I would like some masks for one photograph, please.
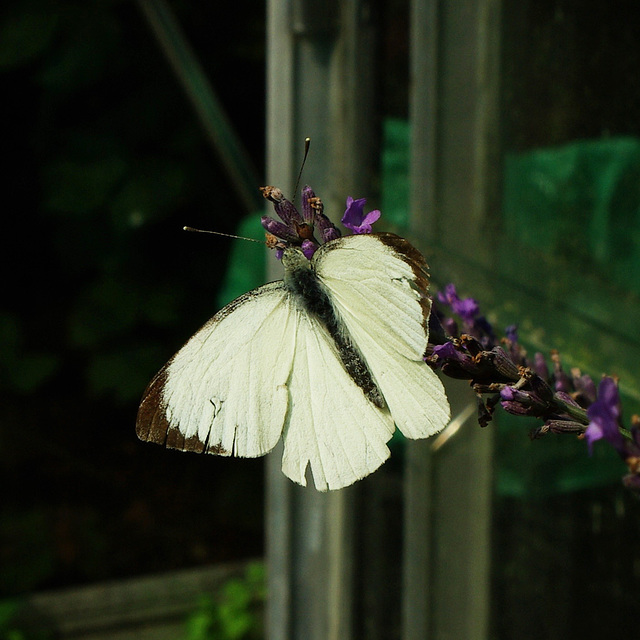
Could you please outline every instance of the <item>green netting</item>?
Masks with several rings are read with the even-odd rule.
[[[405,230],[409,224],[409,159],[410,127],[408,121],[390,118],[385,120],[383,128],[383,142],[381,172],[381,202],[382,222]]]
[[[578,268],[597,268],[600,273],[625,290],[640,292],[640,140],[633,138],[614,138],[576,142],[559,147],[505,155],[503,215],[505,233],[523,243],[551,254],[563,256]]]

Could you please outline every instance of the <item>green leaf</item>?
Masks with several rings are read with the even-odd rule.
[[[13,599],[0,601],[0,632],[7,627],[14,617],[17,612],[19,608],[19,603]]]
[[[222,307],[244,293],[264,283],[266,268],[265,246],[257,243],[238,240],[233,245],[229,259],[228,268],[217,298],[219,306]],[[243,219],[236,233],[241,236],[263,241],[265,236],[265,231],[261,224],[261,213],[255,213]]]

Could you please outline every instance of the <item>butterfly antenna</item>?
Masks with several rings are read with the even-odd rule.
[[[185,231],[212,234],[230,238],[239,239],[265,244],[265,242],[257,239],[240,236],[231,234],[214,231],[208,230],[204,230],[195,228],[188,226],[184,226],[183,229]]]
[[[303,159],[300,168],[295,187],[294,192],[294,197],[298,197],[297,196],[298,189],[301,177],[306,161],[309,151],[311,139],[308,136],[305,140],[305,149]]]

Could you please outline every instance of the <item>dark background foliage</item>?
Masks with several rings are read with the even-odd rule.
[[[3,291],[0,313],[0,471],[3,498],[0,507],[0,595],[260,554],[262,542],[261,463],[186,455],[139,442],[134,431],[137,403],[148,380],[189,335],[216,310],[215,294],[224,271],[228,242],[180,232],[184,224],[231,232],[244,212],[137,4],[123,0],[80,1],[13,0],[3,3],[0,18],[0,70],[3,88],[4,214],[2,253]],[[256,165],[262,167],[264,130],[264,5],[259,0],[238,0],[232,3],[171,2],[171,6]]]

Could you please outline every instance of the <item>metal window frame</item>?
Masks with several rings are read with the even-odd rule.
[[[418,0],[412,1],[411,110],[412,139],[411,180],[412,236],[426,244],[437,235],[442,246],[449,244],[481,261],[490,259],[488,243],[480,251],[474,240],[491,222],[489,214],[499,192],[498,105],[500,2],[496,0],[461,0],[455,3]],[[335,0],[329,3],[305,0],[268,0],[267,87],[267,181],[291,192],[305,136],[313,138],[313,159],[305,170],[305,179],[323,196],[329,211],[339,209],[346,193],[371,193],[374,118],[369,105],[373,90],[373,61],[366,53],[374,36],[368,23],[369,4],[358,0]],[[469,410],[470,390],[456,386],[450,390],[454,418],[458,419],[455,439],[410,443],[405,474],[403,636],[405,640],[452,637],[484,638],[488,635],[489,607],[492,434],[477,427]],[[347,640],[354,637],[355,509],[358,498],[358,486],[325,495],[292,485],[281,473],[281,447],[269,456],[267,474],[267,553],[269,565],[269,595],[266,634],[270,639]]]

